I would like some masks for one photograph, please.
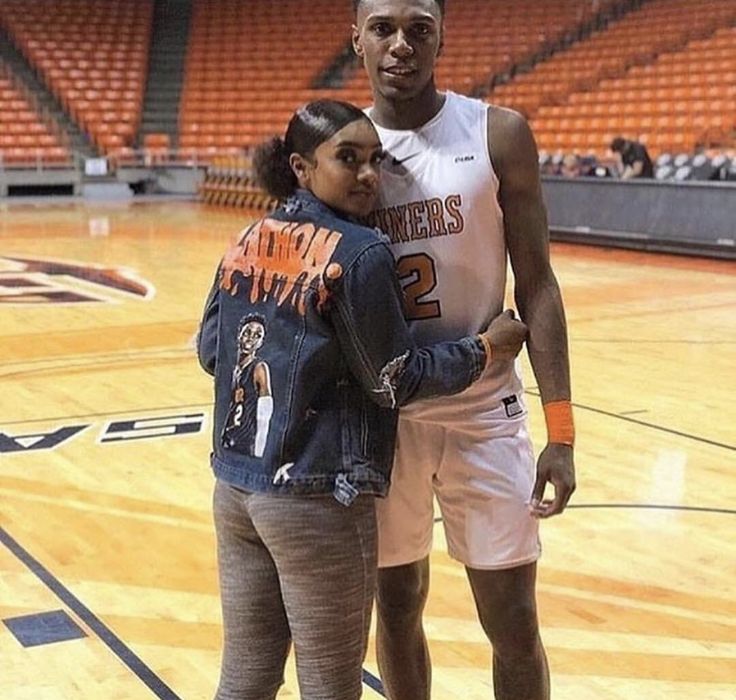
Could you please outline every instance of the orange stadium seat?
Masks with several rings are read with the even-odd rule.
[[[294,108],[304,101],[326,95],[330,91],[312,90],[310,84],[344,47],[348,40],[351,17],[349,2],[337,9],[330,0],[284,0],[278,4],[243,3],[236,0],[195,0],[180,114],[181,146],[202,156],[219,150],[232,152],[255,144],[283,130]],[[304,15],[320,14],[329,19],[306,36],[301,31]],[[293,54],[274,53],[272,47],[288,44]]]
[[[312,82],[349,44],[349,27],[352,21],[350,2],[336,3],[331,0],[282,0],[278,3],[244,3],[237,0],[195,0],[180,118],[182,144],[191,149],[203,148],[195,134],[208,134],[206,150],[235,143],[244,146],[254,145],[269,135],[282,131],[293,109],[301,103],[320,97],[336,97],[367,106],[372,98],[363,71],[358,69],[341,89],[312,89]],[[448,5],[446,21],[446,45],[436,71],[438,84],[467,94],[497,72],[505,70],[570,31],[591,16],[589,0],[552,0],[541,7],[537,0],[496,0],[491,8],[486,0],[466,0]],[[304,16],[320,14],[327,20],[311,29],[308,37],[302,32]],[[289,43],[290,55],[272,51],[272,47]],[[615,0],[600,3],[601,10],[614,4]]]
[[[125,145],[132,143],[139,123],[146,76],[153,9],[153,0],[130,2],[123,0],[56,0],[52,4],[41,0],[5,0],[0,6],[0,21],[12,39],[77,122],[103,150],[116,146],[121,139]],[[111,129],[107,124],[117,120],[125,122],[124,126]]]
[[[484,0],[465,0],[461,3],[448,4],[446,22],[446,42],[436,72],[439,87],[467,93],[486,84],[493,76],[510,70],[514,64],[525,61],[551,43],[560,39],[591,18],[593,9],[590,2],[578,0],[551,0],[542,4],[531,0],[499,0],[491,4]],[[540,90],[536,89],[531,93],[515,95],[515,106],[525,112],[534,112],[540,101]],[[367,77],[359,70],[348,85],[354,89],[360,89],[364,101],[370,100]],[[599,11],[613,6],[615,2],[600,2]]]
[[[690,149],[732,139],[736,119],[736,73],[731,69],[736,52],[736,4],[730,0],[658,0],[626,14],[619,20],[536,66],[528,73],[517,76],[509,83],[495,89],[488,100],[519,109],[532,116],[533,127],[540,125],[540,147],[550,151],[560,148],[560,142],[549,129],[549,119],[576,115],[588,124],[584,133],[600,134],[596,120],[601,115],[610,115],[605,127],[608,136],[620,133],[645,139],[654,156],[662,150]],[[595,139],[582,137],[573,150],[588,151]],[[611,139],[601,139],[592,151],[602,155]],[[610,55],[610,59],[601,62],[600,55]]]
[[[33,99],[16,86],[4,69],[0,68],[0,164],[5,165],[42,163],[47,164],[58,164],[71,162],[70,150],[65,146],[66,137],[57,131],[56,126],[49,120],[44,118],[36,108]]]
[[[518,109],[530,118],[541,149],[601,152],[615,133],[644,138],[655,156],[659,149],[733,141],[736,116],[736,2],[732,0],[655,0],[613,17],[581,39],[580,29],[597,13],[615,7],[620,0],[493,0],[465,0],[448,4],[445,26],[445,45],[434,75],[439,87],[477,94],[489,90],[494,81],[509,80],[492,88],[487,101]],[[220,153],[238,153],[283,130],[296,106],[317,97],[335,97],[366,105],[372,100],[365,73],[360,67],[348,70],[343,87],[313,88],[316,80],[349,46],[351,3],[331,0],[194,0],[179,116],[180,146],[187,156],[209,159]],[[0,23],[69,113],[103,151],[128,158],[139,127],[146,77],[154,0],[4,0],[0,5]],[[5,161],[66,147],[11,84],[0,77],[0,141]],[[149,135],[142,146],[149,160],[169,151],[168,136]],[[320,15],[325,20],[304,34],[304,16]],[[289,53],[273,49],[289,44]],[[518,66],[532,66],[514,74]]]

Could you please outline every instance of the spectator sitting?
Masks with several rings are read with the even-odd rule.
[[[626,139],[618,135],[610,144],[611,151],[616,154],[619,162],[619,170],[621,179],[642,178],[654,178],[654,173],[653,164],[645,146],[640,142]]]
[[[563,177],[579,177],[581,174],[581,164],[580,160],[576,154],[568,154],[563,157],[560,173]]]

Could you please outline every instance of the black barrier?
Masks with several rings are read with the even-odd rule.
[[[703,255],[714,257],[736,259],[736,183],[666,182],[651,180],[621,180],[589,178],[568,178],[545,176],[542,183],[545,200],[547,205],[552,239],[646,250]]]

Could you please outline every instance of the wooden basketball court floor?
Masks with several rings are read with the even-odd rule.
[[[207,465],[212,384],[198,368],[191,342],[214,268],[226,243],[247,221],[245,214],[184,202],[97,205],[70,203],[3,205],[0,218],[0,696],[5,700],[211,698],[219,672],[220,620],[210,506],[212,479]],[[576,455],[579,488],[567,513],[542,525],[544,553],[539,570],[538,599],[556,700],[724,700],[736,697],[736,317],[736,265],[729,263],[558,245],[552,253],[567,305],[578,435]],[[462,569],[444,554],[441,524],[437,525],[426,625],[434,661],[434,699],[490,699],[489,650],[477,623]],[[545,432],[532,376],[526,367],[532,430],[538,450]],[[366,661],[365,698],[379,698],[373,650]],[[292,666],[280,698],[298,697]]]

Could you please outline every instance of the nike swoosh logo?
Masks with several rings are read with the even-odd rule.
[[[401,159],[395,158],[397,157],[392,157],[392,166],[398,166],[404,163],[409,160],[419,156],[422,152],[417,152]]]

